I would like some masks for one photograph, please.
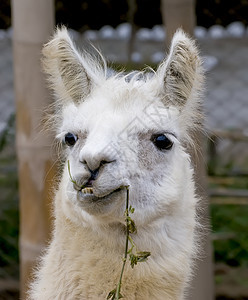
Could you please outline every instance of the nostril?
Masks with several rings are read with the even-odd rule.
[[[87,165],[87,164],[86,160],[82,159],[84,160],[80,160],[81,163],[85,165]]]
[[[100,166],[102,166],[113,162],[116,160],[109,160],[111,161],[103,160],[100,162]]]

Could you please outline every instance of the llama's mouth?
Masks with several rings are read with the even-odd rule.
[[[77,205],[82,209],[91,215],[93,215],[102,216],[116,208],[122,203],[125,198],[125,190],[124,186],[121,186],[117,188],[103,192],[98,191],[96,188],[92,187],[85,187],[81,190],[77,192]]]
[[[93,187],[87,187],[83,188],[79,191],[78,192],[79,196],[84,199],[84,198],[89,199],[92,201],[103,200],[103,199],[108,198],[114,194],[115,194],[123,190],[125,188],[121,186],[121,187],[118,188],[110,192],[106,193],[98,194],[100,193],[95,193]]]

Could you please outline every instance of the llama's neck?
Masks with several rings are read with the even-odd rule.
[[[180,196],[190,198],[185,204],[183,200],[171,206],[168,214],[160,218],[154,219],[142,226],[137,226],[138,233],[132,235],[140,251],[149,251],[156,255],[162,255],[159,250],[163,249],[163,253],[169,256],[174,253],[180,250],[185,251],[192,251],[195,223],[195,196],[192,188],[189,195],[182,195]],[[60,189],[57,194],[56,199],[56,216],[55,220],[56,224],[56,234],[64,239],[68,238],[71,240],[81,237],[92,243],[96,243],[100,244],[107,249],[110,247],[115,250],[117,255],[123,254],[125,244],[126,234],[123,210],[123,218],[122,222],[105,223],[101,224],[97,219],[94,223],[94,218],[90,217],[90,220],[83,220],[82,216],[80,212],[80,207],[76,212],[74,206],[69,202],[63,200],[64,190]]]
[[[189,273],[189,266],[191,263],[193,232],[193,227],[187,225],[188,221],[187,218],[190,218],[192,224],[192,211],[187,212],[183,211],[184,216],[167,216],[164,221],[158,220],[142,228],[138,228],[138,233],[132,236],[139,251],[150,251],[151,255],[147,262],[140,264],[133,269],[127,264],[126,274],[132,278],[130,285],[135,279],[141,282],[147,282],[153,279],[149,277],[154,277],[164,286],[168,285],[168,289],[170,289],[174,292],[181,291],[185,284],[185,278]],[[62,195],[59,191],[57,195],[57,203],[59,203],[56,214],[56,219],[55,240],[58,246],[65,245],[68,261],[72,261],[79,256],[82,263],[81,269],[84,275],[89,272],[90,275],[95,272],[100,276],[97,280],[101,281],[104,287],[111,277],[112,287],[118,281],[125,249],[125,233],[124,226],[122,223],[99,227],[92,228],[77,224],[67,218],[64,213],[61,206],[61,199]],[[181,299],[174,294],[171,298],[167,295],[167,299]],[[111,265],[111,271],[108,275],[105,269],[109,269]],[[158,297],[153,299],[163,299]],[[161,287],[161,291],[165,289]],[[160,289],[157,284],[157,288]]]

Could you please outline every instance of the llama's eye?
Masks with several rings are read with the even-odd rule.
[[[173,143],[168,137],[163,134],[156,134],[158,135],[153,135],[151,140],[152,140],[155,146],[160,150],[170,150],[172,148],[173,144]]]
[[[67,133],[64,137],[64,143],[69,146],[73,146],[76,142],[78,138],[77,136],[72,133],[68,132],[70,133]]]

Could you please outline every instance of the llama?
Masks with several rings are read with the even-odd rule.
[[[185,299],[185,295],[192,272],[192,265],[198,252],[197,223],[196,207],[199,199],[195,193],[194,176],[188,152],[189,145],[194,147],[193,132],[198,130],[202,121],[200,106],[203,78],[203,69],[196,45],[183,31],[179,30],[174,35],[168,56],[160,65],[156,71],[151,70],[134,73],[127,75],[123,73],[108,74],[104,58],[96,59],[88,53],[79,53],[69,36],[65,27],[57,30],[51,41],[44,46],[43,55],[44,69],[57,100],[55,104],[56,112],[53,118],[58,140],[64,145],[65,161],[64,168],[54,200],[54,225],[52,239],[40,261],[35,277],[30,287],[29,299],[42,300],[61,300],[106,299],[108,294],[119,280],[126,239],[125,220],[126,191],[125,187],[129,186],[130,204],[136,209],[132,215],[138,231],[131,236],[138,249],[150,251],[151,255],[146,262],[138,264],[133,269],[127,261],[120,291],[124,299],[147,300],[179,300]]]

